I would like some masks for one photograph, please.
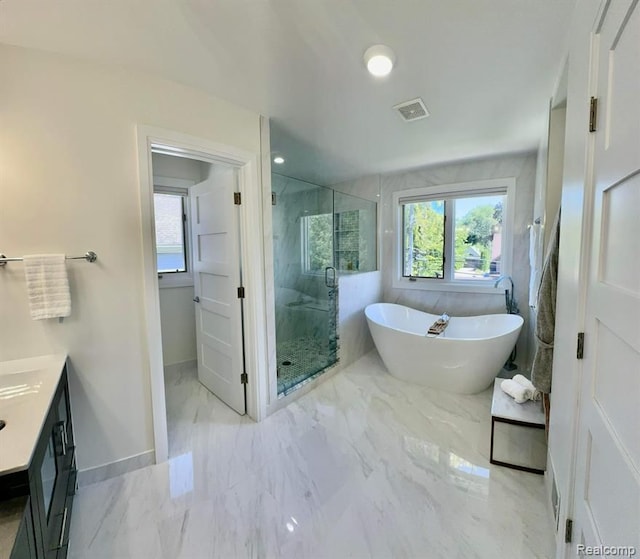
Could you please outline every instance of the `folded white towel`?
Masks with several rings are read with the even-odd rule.
[[[512,380],[513,380],[522,386],[528,389],[532,392],[531,400],[538,401],[542,399],[542,393],[537,389],[536,389],[532,382],[521,374],[516,374]]]
[[[32,319],[36,320],[69,316],[71,311],[70,291],[66,267],[65,254],[48,254],[46,255],[31,255],[23,257],[30,310]]]
[[[524,387],[515,381],[511,379],[505,379],[500,384],[501,388],[504,392],[512,397],[516,402],[520,404],[530,399],[530,397],[532,394],[530,390]]]

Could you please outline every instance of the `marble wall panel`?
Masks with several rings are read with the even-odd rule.
[[[354,362],[369,351],[373,349],[374,345],[368,327],[364,313],[365,306],[382,300],[382,276],[380,271],[367,272],[369,273],[341,275],[339,279],[339,328],[340,344],[339,355],[341,366],[346,366]]]
[[[384,175],[380,177],[382,207],[381,211],[382,229],[382,266],[383,301],[397,303],[434,313],[447,312],[452,315],[466,316],[501,312],[505,312],[504,295],[502,287],[493,294],[439,292],[392,288],[393,271],[393,248],[396,237],[393,222],[393,211],[392,196],[394,192],[414,188],[497,178],[516,177],[515,217],[512,276],[514,281],[517,302],[526,325],[529,318],[528,295],[530,271],[529,260],[529,226],[532,222],[536,169],[536,153],[506,155],[434,166],[398,173]],[[518,357],[516,361],[522,369],[529,363],[528,336],[522,333],[518,342]]]

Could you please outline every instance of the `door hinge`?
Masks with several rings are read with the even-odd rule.
[[[584,334],[585,333],[581,332],[577,334],[577,343],[576,358],[579,359],[583,359],[584,351]]]
[[[187,217],[186,213],[183,213],[182,217],[183,221],[183,223],[186,223],[187,219]]]
[[[567,518],[565,522],[565,535],[564,537],[565,543],[570,543],[572,542],[573,522],[571,519]]]
[[[596,131],[598,100],[596,97],[591,97],[590,100],[589,123],[589,132],[594,132]]]
[[[241,286],[237,288],[237,297],[242,299],[245,298],[245,288]]]
[[[277,196],[275,192],[272,192],[271,195],[271,202],[274,207],[277,203]]]
[[[241,374],[241,384],[248,384],[248,375],[246,372]]]
[[[234,192],[234,205],[241,205],[241,193],[239,192]]]

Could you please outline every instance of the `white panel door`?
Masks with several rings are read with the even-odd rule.
[[[245,385],[241,383],[241,375],[244,371],[243,352],[242,309],[237,290],[241,284],[240,271],[239,208],[234,202],[234,193],[238,187],[235,169],[217,166],[209,179],[190,188],[190,201],[192,216],[192,242],[196,315],[196,326],[198,377],[201,383],[233,409],[241,414],[245,414]]]
[[[595,136],[594,164],[593,234],[591,245],[585,320],[585,352],[579,415],[574,504],[574,539],[569,556],[576,556],[576,545],[635,546],[640,551],[640,8],[637,0],[613,0],[600,22],[594,50],[599,114]],[[620,554],[605,552],[606,557]]]

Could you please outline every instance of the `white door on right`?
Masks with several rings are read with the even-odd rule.
[[[593,69],[597,67],[598,114],[594,156],[593,235],[591,247],[585,320],[585,348],[579,421],[574,502],[574,533],[571,556],[575,556],[578,545],[597,546],[635,546],[640,554],[640,8],[637,0],[613,0],[601,19],[595,41]],[[620,556],[615,550],[602,556]]]
[[[210,177],[205,181],[190,188],[191,223],[194,276],[198,377],[201,383],[229,406],[241,414],[245,413],[245,386],[241,381],[241,376],[244,371],[242,309],[237,290],[241,286],[240,257],[239,206],[234,204],[234,194],[237,190],[237,177],[235,169],[218,165],[213,167]]]

